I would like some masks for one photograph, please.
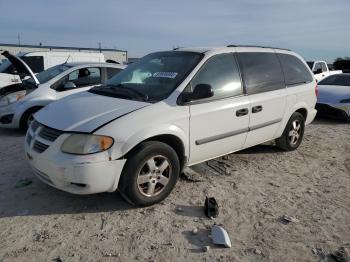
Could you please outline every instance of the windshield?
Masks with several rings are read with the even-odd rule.
[[[346,86],[350,86],[350,74],[335,74],[337,75],[332,75],[324,79],[317,84],[321,85],[331,85]]]
[[[2,64],[0,66],[0,73],[10,73],[7,71],[11,68],[8,68],[11,66],[11,62],[10,64],[9,60],[5,59],[7,60],[4,60]]]
[[[308,61],[307,64],[311,70],[312,70],[314,63],[315,62],[312,62]]]
[[[58,75],[72,67],[64,64],[60,64],[62,65],[57,65],[48,69],[37,74],[36,73],[36,78],[37,78],[40,84],[44,83],[50,80]],[[31,78],[27,80],[26,81],[34,82],[35,81]]]
[[[106,82],[106,86],[92,88],[91,92],[103,95],[118,97],[126,99],[133,99],[151,102],[156,102],[167,98],[188,75],[199,62],[202,58],[203,54],[191,52],[177,51],[170,51],[166,52],[159,52],[150,54],[144,57],[137,62],[129,66],[121,72]]]

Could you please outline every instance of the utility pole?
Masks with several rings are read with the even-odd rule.
[[[20,48],[21,44],[20,37],[20,33],[19,32],[17,38],[18,36],[18,45]]]
[[[99,48],[101,54],[102,53],[101,46],[101,42],[97,43],[99,44]]]

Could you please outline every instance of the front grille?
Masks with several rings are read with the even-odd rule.
[[[32,148],[33,150],[38,153],[42,153],[50,147],[50,145],[64,132],[51,128],[50,128],[41,124],[35,120],[34,120],[31,125],[28,132],[26,140],[27,143],[30,147],[32,143]],[[34,139],[34,143],[31,142],[33,142]]]
[[[32,140],[32,138],[31,134],[28,133],[27,136],[26,141],[29,146]]]
[[[44,144],[38,141],[35,141],[34,143],[33,150],[39,153],[41,153],[45,151],[49,146],[49,145]]]
[[[39,134],[40,137],[44,139],[49,140],[49,141],[53,142],[64,132],[54,129],[43,126]]]
[[[34,133],[40,125],[40,123],[34,120],[31,125],[31,129],[32,129]]]

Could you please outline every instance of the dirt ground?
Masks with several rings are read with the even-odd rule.
[[[195,182],[181,179],[173,192],[163,203],[146,208],[134,208],[125,202],[118,193],[109,193],[87,196],[75,196],[47,186],[34,177],[24,157],[23,150],[24,134],[17,131],[0,130],[0,261],[187,261],[333,261],[326,255],[342,246],[350,249],[350,125],[342,122],[319,119],[306,128],[304,140],[299,149],[293,152],[282,152],[272,146],[263,145],[252,148],[195,166],[203,181]],[[214,223],[221,224],[227,230],[232,242],[232,248],[217,247],[211,244],[210,228]],[[206,195],[215,197],[220,205],[219,217],[213,220],[205,218],[202,207]],[[300,221],[286,224],[280,219],[284,214],[295,217]],[[202,251],[203,246],[210,246],[209,252]],[[197,234],[191,233],[194,228],[199,229]]]

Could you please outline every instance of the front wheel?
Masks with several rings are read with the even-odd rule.
[[[124,198],[134,205],[141,206],[148,206],[159,202],[166,198],[170,194],[178,179],[180,171],[180,165],[178,157],[173,148],[164,143],[156,141],[149,141],[141,144],[134,150],[131,152],[122,173],[119,186],[119,190]]]
[[[277,139],[276,140],[276,145],[280,148],[286,151],[291,151],[297,149],[301,143],[303,138],[305,126],[305,121],[304,116],[297,112],[294,112],[288,122],[282,135],[282,136]]]

